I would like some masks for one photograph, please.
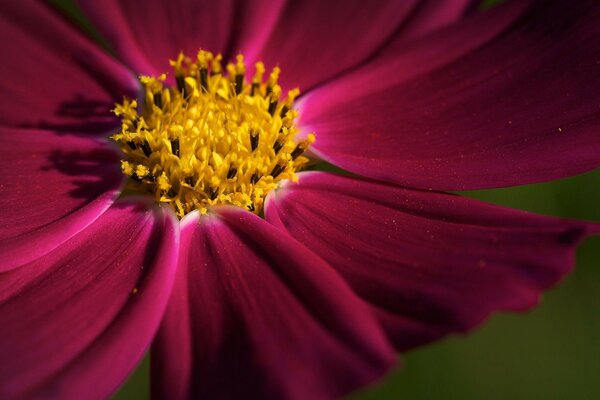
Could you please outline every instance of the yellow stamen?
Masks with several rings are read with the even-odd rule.
[[[278,67],[274,68],[265,83],[263,79],[265,69],[261,62],[255,64],[255,73],[250,83],[245,80],[246,68],[242,54],[238,55],[235,63],[227,64],[227,75],[222,75],[221,56],[199,50],[195,61],[182,54],[170,63],[175,72],[176,88],[165,84],[166,74],[155,77],[139,77],[144,89],[144,106],[140,108],[135,100],[124,99],[123,104],[117,104],[114,113],[122,118],[122,131],[112,136],[124,153],[122,169],[138,189],[151,193],[158,202],[169,204],[180,218],[195,209],[205,213],[211,205],[226,204],[238,206],[259,214],[262,209],[265,196],[285,179],[297,180],[295,172],[309,161],[303,154],[315,139],[314,134],[309,134],[306,139],[298,143],[294,140],[298,130],[294,124],[298,114],[292,107],[299,90],[293,88],[283,100],[281,87],[277,84],[280,72]]]

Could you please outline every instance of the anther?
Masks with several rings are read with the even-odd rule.
[[[268,109],[269,115],[273,116],[278,104],[281,94],[281,87],[278,85],[274,85],[270,94],[270,101]]]
[[[281,174],[284,170],[286,166],[285,164],[277,163],[271,172],[270,175],[274,178],[275,178]]]
[[[251,184],[255,184],[261,179],[260,175],[256,172],[251,176],[250,180]]]
[[[283,105],[283,106],[280,113],[281,118],[285,117],[285,116],[289,110],[290,109],[286,106],[288,105]]]
[[[259,90],[261,82],[263,81],[263,77],[265,70],[264,64],[261,62],[257,62],[255,65],[255,74],[252,80],[252,84],[250,94],[250,96],[254,96],[257,90]]]
[[[272,100],[269,104],[268,111],[271,116],[273,116],[275,111],[278,104],[278,101],[276,100]]]
[[[250,133],[250,142],[252,151],[254,151],[257,149],[259,142],[259,132],[254,130],[251,130]]]
[[[129,147],[133,150],[135,150],[137,148],[135,142],[131,141],[128,141],[126,142]]]
[[[217,198],[218,192],[217,194],[217,189],[211,188],[210,187],[206,189],[206,193],[210,199],[210,200],[214,200]]]
[[[244,62],[244,58],[242,54],[238,54],[236,58],[237,61],[234,67],[235,75],[234,81],[235,91],[236,96],[242,93],[243,87],[243,83],[244,77],[246,70]]]
[[[153,94],[153,99],[154,103],[158,108],[162,109],[163,107],[162,95],[161,92],[157,92]]]
[[[179,157],[180,155],[180,142],[178,138],[174,139],[173,139],[169,142],[171,142],[172,153],[176,156]]]
[[[293,161],[294,160],[302,154],[304,153],[305,149],[301,144],[298,144],[290,154],[291,157]]]
[[[141,144],[140,146],[146,157],[149,157],[151,155],[152,151],[149,144],[147,140],[144,140]]]
[[[238,95],[242,92],[243,87],[243,83],[244,75],[242,74],[236,74],[235,77],[235,84],[234,82],[235,90],[235,94]]]
[[[185,86],[185,80],[183,76],[181,75],[177,75],[176,78],[176,82],[178,90],[178,92],[182,94],[184,96],[182,97],[187,97],[186,93],[184,92],[186,91]]]
[[[276,154],[280,153],[279,152],[282,148],[284,144],[284,143],[278,140],[274,142],[273,149],[275,153]]]
[[[227,174],[227,179],[233,179],[237,173],[237,169],[234,167],[230,167]]]
[[[186,183],[192,187],[196,186],[195,185],[194,178],[190,176],[186,177],[185,176],[184,180]]]
[[[135,172],[131,175],[131,179],[132,179],[137,182],[142,182],[142,180]]]
[[[204,91],[208,92],[208,72],[207,68],[200,68],[199,72],[199,76],[202,89],[204,89]]]

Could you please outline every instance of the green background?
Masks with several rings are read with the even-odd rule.
[[[526,314],[502,314],[494,316],[478,330],[466,337],[450,337],[437,343],[401,356],[402,365],[383,380],[360,392],[349,396],[348,400],[401,399],[521,400],[562,400],[567,399],[600,400],[600,284],[600,238],[596,237],[587,240],[579,249],[577,256],[577,269],[561,285],[544,296],[541,306]],[[549,215],[600,221],[600,170],[579,176],[549,183],[505,189],[470,192],[465,195],[498,204]],[[149,399],[149,361],[147,356],[140,366],[114,398],[120,400]],[[70,0],[54,0],[56,4],[73,17],[101,42],[102,40],[85,21]]]

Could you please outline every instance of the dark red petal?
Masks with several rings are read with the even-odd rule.
[[[332,1],[314,0],[288,1],[263,50],[257,56],[269,67],[280,65],[282,69],[281,81],[286,88],[300,87],[305,92],[315,85],[359,64],[382,47],[414,9],[418,2],[414,0],[373,1],[347,0],[342,3]]]
[[[526,2],[515,1],[467,19],[409,45],[401,45],[363,68],[309,94],[300,105],[304,130],[318,132],[313,149],[326,160],[352,172],[413,187],[441,189],[470,189],[506,186],[549,180],[590,170],[600,165],[600,105],[597,94],[600,89],[600,9],[597,2],[544,1],[534,7],[507,30],[507,26],[520,14]]]
[[[432,341],[448,333],[467,331],[483,321],[490,313],[500,310],[520,311],[536,305],[541,292],[555,284],[572,270],[576,246],[587,234],[600,232],[598,225],[541,216],[491,205],[449,194],[405,189],[368,181],[317,172],[301,173],[299,184],[290,184],[269,197],[266,207],[266,219],[284,230],[319,255],[339,272],[359,295],[370,303],[398,349],[403,350]]]
[[[421,0],[409,19],[404,23],[399,31],[395,35],[395,41],[408,41],[427,34],[457,21],[473,8],[474,3],[482,3],[478,0],[445,0],[441,2],[438,0]]]
[[[0,91],[2,98],[0,105],[0,126],[26,127],[103,132],[118,125],[118,120],[110,112],[116,101],[120,101],[124,95],[134,96],[137,86],[130,72],[106,55],[92,42],[85,37],[48,6],[39,1],[25,0],[17,2],[4,0],[0,5],[0,52],[2,59],[0,66]]]
[[[120,192],[123,176],[119,169],[118,156],[104,141],[94,138],[14,128],[0,128],[0,148],[4,149],[0,160],[0,184],[2,195],[0,199],[0,271],[8,270],[36,259],[50,251],[90,224],[109,207]]]
[[[148,347],[157,328],[167,303],[174,279],[178,246],[178,231],[175,218],[166,214],[148,211],[144,203],[117,203],[89,227],[47,255],[18,269],[0,274],[0,343],[0,399],[23,398],[105,399],[121,384],[141,358]]]
[[[194,56],[200,48],[215,52],[225,52],[234,31],[234,20],[237,10],[235,0],[177,0],[171,1],[147,0],[142,3],[136,0],[109,0],[100,2],[93,0],[76,0],[90,19],[115,49],[120,59],[138,73],[154,75],[172,70],[168,63],[169,59],[175,59],[180,51],[184,51],[187,55]]]
[[[196,213],[188,215],[182,224],[182,248],[178,273],[172,298],[152,352],[153,393],[157,398],[180,399],[196,398],[211,399],[331,399],[373,380],[385,372],[394,362],[394,354],[368,310],[329,266],[303,246],[256,216],[238,208],[225,207],[214,211],[219,214],[198,218]]]

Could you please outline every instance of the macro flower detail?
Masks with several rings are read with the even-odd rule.
[[[107,398],[120,386],[151,346],[153,397],[175,399],[201,398],[326,399],[339,397],[378,379],[396,364],[396,354],[453,333],[470,331],[496,311],[523,311],[535,305],[541,293],[571,272],[577,245],[588,235],[600,233],[598,223],[559,219],[503,208],[443,192],[515,185],[552,180],[600,167],[600,119],[597,96],[600,86],[600,7],[595,1],[510,1],[481,13],[475,1],[346,1],[235,1],[76,1],[111,49],[107,52],[51,5],[32,0],[0,4],[1,91],[0,142],[6,151],[0,162],[0,327],[0,381],[0,398]],[[320,170],[325,161],[350,173],[342,175]]]

